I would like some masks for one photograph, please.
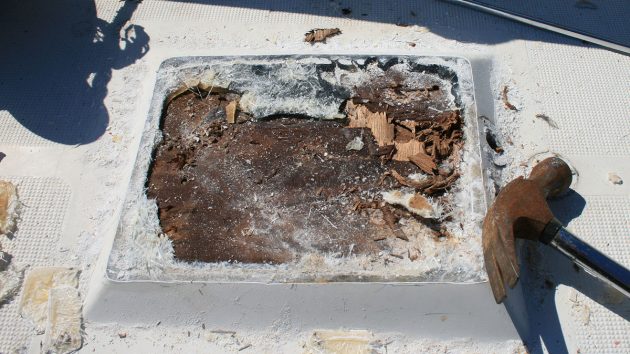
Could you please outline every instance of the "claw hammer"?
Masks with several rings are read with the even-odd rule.
[[[590,273],[621,291],[626,297],[630,297],[630,271],[594,248],[564,228],[562,224],[555,218],[548,205],[546,199],[563,195],[567,192],[572,180],[572,174],[568,165],[561,158],[551,157],[534,166],[528,179],[520,177],[507,184],[499,193],[486,215],[483,223],[482,240],[484,260],[490,283],[496,302],[501,303],[506,297],[506,284],[512,288],[516,285],[520,274],[516,256],[515,238],[527,239],[541,242],[553,248]]]

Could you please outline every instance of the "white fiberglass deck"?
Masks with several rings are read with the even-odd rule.
[[[415,352],[449,348],[457,352],[502,352],[519,346],[510,340],[524,340],[531,352],[628,352],[630,347],[629,302],[609,297],[589,278],[575,273],[570,265],[544,249],[523,247],[525,274],[506,307],[495,305],[487,283],[462,284],[203,284],[120,283],[105,279],[107,260],[122,211],[160,63],[167,58],[185,56],[311,54],[447,55],[467,58],[472,66],[478,115],[487,117],[512,144],[505,144],[510,160],[494,162],[503,166],[503,180],[523,173],[538,154],[556,153],[567,159],[579,174],[573,194],[552,204],[555,212],[574,232],[626,266],[630,266],[630,187],[628,108],[630,104],[630,61],[628,57],[550,33],[446,3],[429,1],[349,2],[284,1],[262,6],[257,1],[233,3],[226,1],[189,2],[161,1],[99,1],[91,2],[4,2],[0,9],[0,139],[0,175],[17,183],[25,208],[14,239],[2,238],[2,248],[14,256],[13,262],[31,266],[71,266],[81,269],[79,290],[84,301],[84,352],[171,351],[239,351],[279,350],[295,351],[315,328],[368,329],[381,337],[391,350]],[[0,307],[0,352],[23,348],[38,353],[41,337],[34,335],[31,324],[17,315],[17,299]],[[303,34],[312,28],[339,27],[343,33],[315,46],[303,42]],[[213,330],[236,331],[241,345],[215,338]],[[509,98],[519,111],[505,110],[500,93],[505,84],[509,87]],[[624,178],[624,184],[612,184],[608,173]],[[535,115],[544,114],[554,120],[557,129]]]

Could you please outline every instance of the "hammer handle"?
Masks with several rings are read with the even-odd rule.
[[[630,297],[630,270],[611,259],[571,233],[563,227],[560,227],[558,231],[548,244],[569,258],[575,263],[599,278],[605,281],[614,287],[618,289],[628,297]]]

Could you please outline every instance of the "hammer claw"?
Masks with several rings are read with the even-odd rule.
[[[516,253],[513,233],[511,228],[498,229],[500,244],[498,252],[494,251],[497,263],[502,275],[502,279],[512,288],[515,286],[520,274],[516,257]]]
[[[506,297],[506,291],[504,286],[504,282],[502,278],[501,273],[495,259],[494,254],[484,254],[486,271],[487,271],[490,284],[496,303],[501,303]]]
[[[506,284],[512,288],[516,285],[520,273],[518,265],[515,244],[515,237],[538,241],[545,228],[554,217],[546,202],[547,196],[559,196],[568,190],[572,178],[570,169],[563,161],[557,158],[549,158],[539,163],[533,170],[529,179],[520,177],[507,184],[499,193],[493,205],[489,208],[483,223],[482,238],[485,265],[489,280],[495,299],[499,303],[506,299]]]
[[[506,281],[512,288],[518,278],[513,265],[508,256],[511,252],[505,247],[513,247],[509,240],[510,235],[502,234],[502,228],[497,227],[497,224],[503,224],[497,220],[501,214],[490,208],[488,215],[485,219],[483,225],[483,235],[482,244],[484,252],[484,260],[490,283],[495,299],[499,304],[506,296],[506,291],[505,287]]]

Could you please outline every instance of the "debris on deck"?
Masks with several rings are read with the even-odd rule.
[[[341,30],[337,28],[329,28],[327,29],[314,29],[310,31],[305,34],[305,42],[313,43],[318,42],[326,42],[327,39],[333,36],[341,34]]]
[[[17,190],[16,186],[12,183],[7,181],[0,181],[0,234],[7,234],[13,231],[16,223],[16,219],[18,215],[19,204]]]

